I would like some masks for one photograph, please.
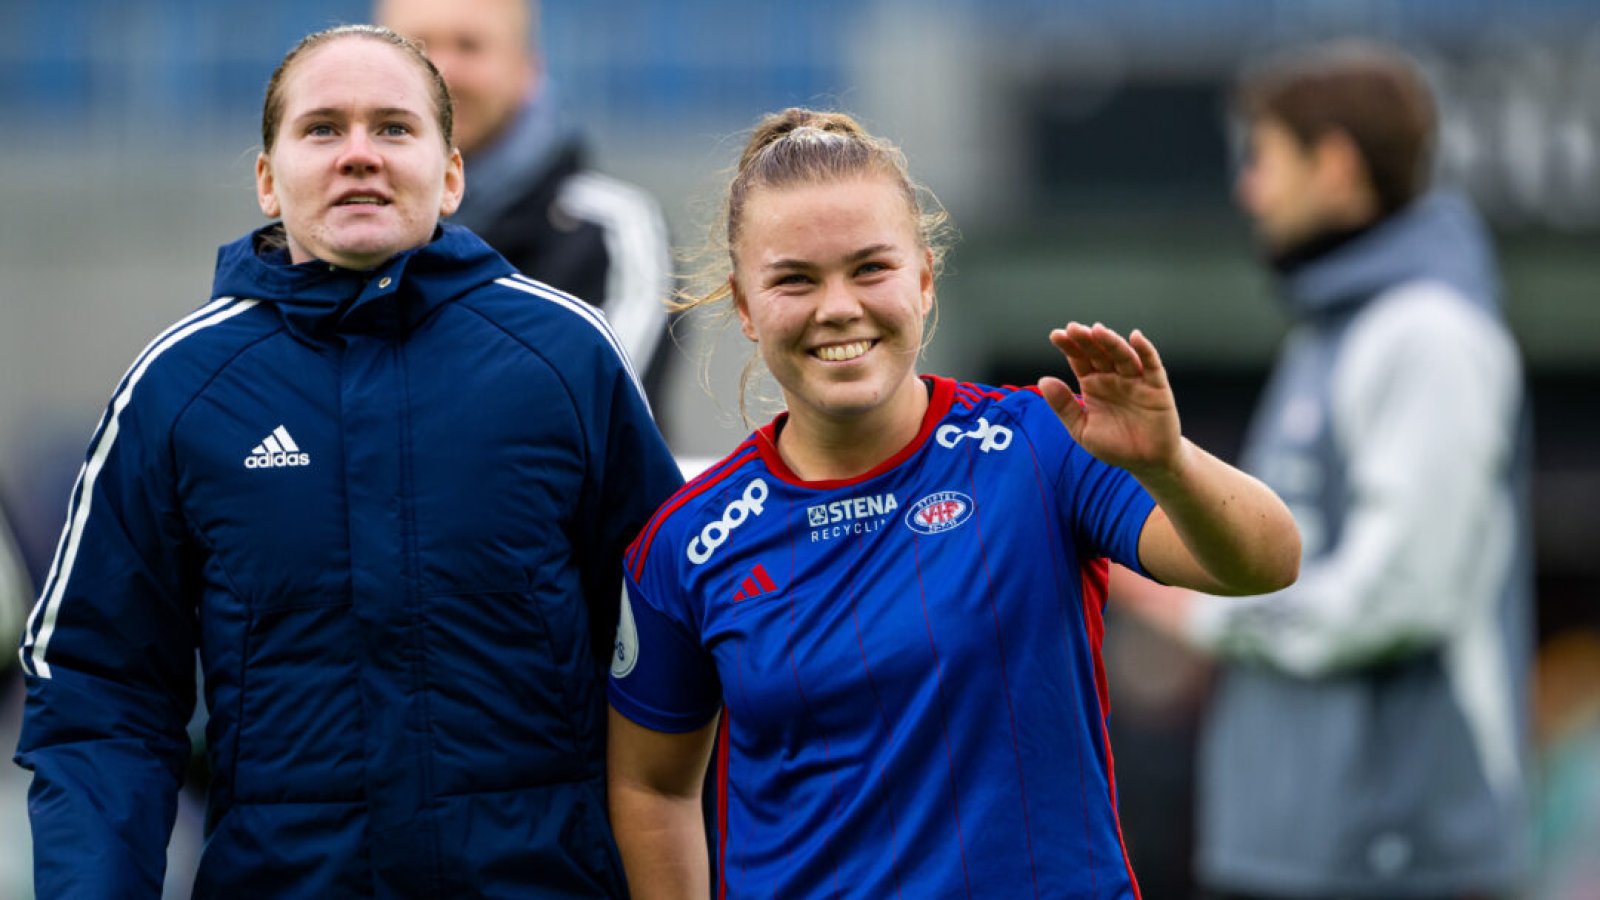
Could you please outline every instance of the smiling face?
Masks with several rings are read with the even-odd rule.
[[[918,421],[927,396],[914,371],[934,293],[932,254],[922,244],[903,189],[887,176],[868,175],[845,180],[778,188],[758,187],[747,197],[740,231],[734,246],[733,294],[744,334],[757,343],[764,362],[782,388],[794,427],[810,428],[822,424],[872,428]]]
[[[427,78],[421,66],[398,47],[363,36],[341,37],[306,52],[284,76],[281,126],[271,146],[257,158],[258,203],[265,216],[282,218],[293,263],[316,259],[353,269],[370,269],[401,252],[428,242],[441,216],[453,212],[459,203],[464,183],[460,153],[445,148]]]

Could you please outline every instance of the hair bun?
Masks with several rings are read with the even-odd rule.
[[[844,113],[822,112],[799,107],[791,107],[763,118],[753,130],[739,162],[739,169],[743,170],[766,147],[785,139],[821,141],[825,135],[862,140],[868,140],[868,134],[855,119]]]

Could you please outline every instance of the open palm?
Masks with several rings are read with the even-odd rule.
[[[1153,344],[1137,329],[1126,339],[1110,328],[1097,323],[1091,327],[1073,321],[1064,328],[1051,331],[1050,340],[1064,354],[1081,390],[1081,401],[1062,380],[1048,375],[1037,384],[1073,437],[1087,451],[1104,462],[1126,469],[1137,475],[1171,468],[1181,451],[1181,431],[1175,402],[1165,370]]]

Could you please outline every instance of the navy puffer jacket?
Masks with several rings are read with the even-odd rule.
[[[210,715],[207,739],[213,781],[198,897],[596,897],[626,893],[604,799],[605,663],[617,613],[622,551],[650,512],[682,482],[614,336],[592,307],[522,277],[469,231],[445,225],[432,242],[366,273],[289,260],[253,234],[220,250],[214,300],[155,339],[125,375],[90,445],[52,570],[22,639],[28,694],[18,762],[35,772],[30,801],[40,897],[157,896],[184,763],[198,649]]]

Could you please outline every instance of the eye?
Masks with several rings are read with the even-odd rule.
[[[411,127],[407,124],[399,122],[389,122],[380,127],[379,133],[386,137],[400,137],[408,135],[412,133]]]
[[[879,261],[867,261],[856,268],[855,273],[858,277],[876,275],[888,271],[890,267],[886,263]]]
[[[772,287],[787,287],[808,285],[811,281],[810,277],[802,273],[796,272],[792,272],[776,276],[771,282]]]
[[[324,122],[317,122],[309,125],[305,130],[305,134],[310,137],[327,137],[335,134],[335,129],[330,123]]]

